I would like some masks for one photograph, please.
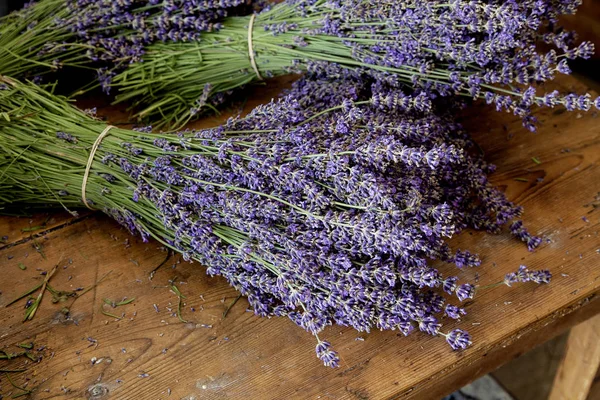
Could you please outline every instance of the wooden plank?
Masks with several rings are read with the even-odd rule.
[[[588,396],[588,400],[600,400],[600,369],[599,369],[594,380]]]
[[[557,371],[549,400],[560,400],[564,399],[581,400],[586,400],[600,364],[600,314],[576,326],[571,329],[565,349],[565,353]]]
[[[521,400],[534,400],[547,399],[550,393],[557,368],[562,358],[563,352],[568,336],[568,330],[563,334],[561,334],[557,337],[537,346],[526,353],[521,355],[516,359],[508,362],[491,373],[496,380],[516,399]]]
[[[58,213],[56,211],[27,213],[26,210],[22,215],[6,216],[2,216],[2,223],[0,226],[0,249],[10,246],[20,241],[31,240],[36,237],[43,236],[45,232],[52,230],[72,222],[78,218],[91,214],[89,212],[78,210],[79,217],[74,217],[66,212]]]
[[[12,375],[16,383],[36,387],[35,399],[69,398],[168,399],[169,388],[173,399],[225,399],[234,398],[431,399],[441,396],[600,311],[600,261],[598,232],[600,225],[600,130],[596,113],[582,114],[546,110],[537,114],[542,126],[536,135],[525,131],[517,119],[477,105],[466,112],[464,120],[490,161],[499,166],[492,181],[506,190],[510,198],[525,206],[525,221],[534,233],[545,235],[547,242],[538,252],[531,253],[506,232],[496,235],[468,231],[451,240],[452,247],[477,251],[484,261],[480,268],[460,272],[461,277],[473,280],[476,273],[481,286],[498,281],[520,264],[553,270],[554,280],[549,286],[525,284],[511,288],[499,287],[481,292],[467,307],[469,313],[461,322],[443,321],[445,330],[458,326],[468,329],[475,339],[472,347],[463,352],[451,352],[443,340],[416,333],[404,339],[395,332],[373,332],[363,336],[348,328],[330,327],[322,337],[332,342],[342,357],[342,368],[334,370],[323,367],[314,355],[314,339],[284,318],[261,319],[246,311],[247,302],[240,298],[223,320],[223,311],[238,296],[222,279],[205,277],[201,266],[170,259],[149,281],[149,273],[166,258],[156,243],[142,244],[104,216],[96,215],[48,233],[45,243],[46,260],[38,259],[37,267],[48,271],[58,262],[59,268],[49,284],[62,290],[89,286],[111,270],[106,280],[73,304],[69,320],[59,311],[70,302],[54,304],[46,297],[33,321],[22,323],[24,299],[15,306],[4,307],[10,300],[39,283],[44,277],[32,268],[22,271],[4,262],[9,251],[18,263],[30,249],[25,242],[0,251],[0,349],[15,349],[14,345],[28,340],[44,348],[41,362],[34,364],[22,358],[0,362],[0,368],[27,366],[26,373]],[[106,311],[126,316],[118,321],[99,312],[104,298],[119,300],[125,297],[137,299],[131,304]],[[165,287],[172,278],[186,298],[182,316],[191,322],[183,323],[166,308],[176,309],[177,297]],[[560,89],[586,90],[573,79],[563,79]],[[14,392],[2,376],[1,394]],[[514,181],[525,177],[529,182]],[[531,161],[535,156],[542,164]]]

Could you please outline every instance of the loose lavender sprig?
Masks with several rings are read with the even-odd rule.
[[[519,282],[527,282],[531,281],[540,284],[545,283],[549,283],[552,277],[550,271],[546,270],[529,271],[526,266],[521,265],[519,269],[516,273],[510,273],[506,275],[504,281],[501,282],[508,286],[512,286],[512,284]]]
[[[145,240],[153,238],[206,266],[210,275],[222,275],[249,300],[257,316],[286,316],[317,337],[317,355],[327,365],[336,366],[339,359],[328,343],[318,336],[327,325],[351,326],[359,331],[399,329],[406,336],[416,329],[431,335],[444,335],[453,349],[465,348],[470,342],[468,334],[458,329],[444,334],[439,317],[444,312],[450,317],[465,313],[458,308],[444,307],[447,300],[434,289],[440,287],[462,300],[472,297],[475,288],[443,275],[428,263],[437,258],[462,268],[479,266],[479,257],[466,251],[452,251],[445,239],[469,226],[497,233],[502,225],[520,216],[521,210],[488,183],[487,173],[494,169],[468,151],[472,141],[448,113],[439,115],[421,111],[402,112],[371,104],[372,89],[383,96],[384,90],[350,75],[332,83],[318,77],[300,80],[285,98],[256,108],[248,117],[230,120],[219,128],[168,135],[113,128],[97,150],[87,185],[87,198],[92,207],[99,208]],[[0,121],[0,204],[10,206],[58,204],[68,209],[82,206],[81,181],[92,145],[106,125],[37,86],[5,78],[0,91],[0,112],[9,117]]]

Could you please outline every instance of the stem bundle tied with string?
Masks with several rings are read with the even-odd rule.
[[[339,359],[321,333],[327,325],[336,324],[364,331],[397,329],[406,335],[417,328],[427,334],[442,335],[454,350],[464,349],[472,342],[469,334],[455,325],[466,310],[448,301],[454,296],[460,302],[473,297],[476,287],[468,283],[459,284],[456,276],[445,276],[430,264],[435,258],[463,268],[480,266],[479,257],[465,250],[452,251],[446,240],[467,227],[497,232],[510,220],[513,233],[533,250],[541,241],[527,232],[518,219],[522,211],[488,183],[487,176],[494,168],[469,152],[472,144],[467,134],[445,113],[391,110],[367,100],[374,95],[371,83],[350,75],[333,82],[318,76],[301,79],[284,98],[256,108],[247,117],[232,119],[218,128],[167,135],[111,127],[35,85],[3,77],[0,92],[0,206],[61,206],[71,211],[86,204],[109,215],[145,240],[153,239],[206,266],[207,274],[224,276],[248,301],[258,316],[286,316],[317,337],[316,355],[328,366],[337,366]],[[549,282],[548,271],[528,271],[525,267],[506,279],[506,285],[518,281]]]
[[[218,30],[220,26],[218,21],[231,14],[242,14],[249,11],[250,0],[159,1],[155,0],[100,1],[92,0],[41,0],[27,2],[22,9],[0,18],[0,74],[17,78],[28,78],[40,82],[44,76],[66,66],[93,70],[107,68],[116,71],[131,63],[139,62],[144,48],[155,41],[172,42],[197,39],[200,32]],[[164,30],[164,35],[148,35],[148,31]],[[178,27],[176,36],[173,28],[179,25],[181,21],[185,21],[186,27]]]
[[[536,88],[539,83],[551,80],[558,74],[570,74],[567,59],[588,58],[594,51],[593,45],[587,41],[576,46],[572,33],[558,29],[558,15],[574,13],[579,4],[577,0],[476,1],[456,0],[445,2],[415,0],[391,1],[354,0],[348,1],[312,0],[287,0],[252,16],[227,18],[219,31],[199,34],[196,39],[173,42],[156,42],[145,47],[140,58],[144,62],[133,62],[125,68],[108,69],[101,75],[101,83],[107,90],[113,87],[117,102],[135,104],[138,118],[151,120],[163,125],[181,126],[204,108],[220,104],[227,93],[236,88],[269,77],[333,66],[342,66],[405,91],[404,96],[425,93],[427,99],[452,95],[481,98],[498,109],[511,112],[521,117],[527,129],[535,129],[535,118],[530,114],[533,106],[563,106],[570,110],[589,110],[594,104],[600,108],[600,98],[593,102],[589,95],[563,94],[556,92],[540,93]],[[165,36],[164,30],[148,28],[144,33],[149,36]],[[545,51],[536,50],[537,42],[545,42],[552,49]],[[335,73],[330,73],[330,79],[336,79]]]
[[[581,0],[452,0],[444,2],[416,0],[389,1],[385,0],[286,0],[251,16],[222,18],[229,14],[249,11],[243,0],[139,0],[117,1],[73,0],[40,0],[14,16],[0,21],[0,73],[18,78],[54,70],[63,65],[97,67],[99,84],[116,96],[116,101],[134,105],[137,119],[153,121],[156,127],[180,127],[204,109],[216,109],[232,90],[264,78],[296,72],[334,68],[328,78],[336,79],[336,67],[340,66],[398,88],[399,96],[382,100],[401,105],[407,97],[419,95],[428,101],[440,96],[458,95],[478,99],[520,116],[528,129],[535,129],[535,119],[530,112],[533,106],[555,107],[563,106],[570,110],[588,110],[593,106],[600,107],[600,99],[592,100],[589,94],[543,92],[539,84],[553,79],[558,74],[570,74],[568,59],[589,58],[595,50],[590,42],[575,44],[573,33],[561,29],[557,21],[560,14],[574,14]],[[546,50],[538,50],[537,43],[545,43]],[[87,90],[95,84],[88,82],[82,84]]]

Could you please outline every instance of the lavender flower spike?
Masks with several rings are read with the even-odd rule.
[[[331,349],[331,344],[327,341],[319,341],[316,347],[316,351],[318,358],[322,360],[325,366],[334,367],[334,368],[339,367],[339,357],[336,352]]]
[[[466,313],[465,309],[454,305],[448,304],[447,304],[445,308],[445,314],[449,317],[453,319],[459,319],[461,315],[466,315]]]
[[[462,284],[457,288],[456,293],[457,296],[460,301],[463,301],[467,299],[472,299],[474,295],[475,291],[475,286],[474,286],[470,284]]]
[[[446,335],[446,339],[447,343],[451,346],[453,350],[460,350],[465,349],[472,344],[471,337],[469,333],[461,329],[455,329]]]
[[[503,283],[511,287],[513,283],[520,282],[527,282],[531,281],[538,284],[546,283],[550,283],[552,276],[549,270],[545,270],[529,271],[527,267],[523,265],[521,265],[516,273],[514,272],[506,274]]]
[[[551,282],[552,274],[547,270],[538,270],[536,271],[530,271],[528,274],[529,280],[536,283],[540,284],[543,283],[547,284]]]
[[[443,282],[443,289],[446,293],[451,294],[456,290],[457,286],[456,282],[458,281],[458,277],[454,276],[446,278]]]
[[[507,274],[506,273],[503,283],[506,285],[510,287],[514,283],[518,282],[517,276],[516,273],[512,272]]]

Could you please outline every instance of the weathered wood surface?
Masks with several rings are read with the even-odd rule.
[[[588,399],[586,400],[600,400],[600,367],[593,382],[589,392]]]
[[[470,280],[478,273],[480,285],[496,282],[523,263],[532,268],[549,268],[555,274],[552,284],[545,286],[529,284],[484,290],[467,306],[468,314],[460,323],[444,320],[445,328],[462,327],[470,330],[475,344],[464,352],[452,352],[443,339],[416,333],[405,339],[394,332],[359,334],[351,329],[330,327],[322,337],[332,342],[342,357],[341,368],[333,370],[323,367],[314,354],[315,339],[284,318],[263,319],[252,315],[244,298],[234,304],[224,319],[222,314],[238,295],[223,279],[206,277],[202,265],[180,262],[179,255],[169,257],[155,242],[143,244],[101,213],[83,215],[75,222],[60,212],[50,214],[47,230],[36,231],[46,259],[32,247],[32,238],[19,230],[29,226],[29,218],[0,217],[0,235],[10,236],[0,249],[0,350],[17,351],[16,344],[32,341],[42,359],[38,364],[26,359],[0,360],[0,369],[27,368],[26,372],[10,374],[15,384],[35,388],[34,399],[285,399],[384,399],[389,398],[436,399],[600,311],[600,238],[600,125],[596,113],[580,114],[549,110],[539,112],[540,128],[536,135],[525,131],[517,119],[478,105],[467,111],[464,120],[490,161],[499,166],[492,181],[506,190],[510,198],[525,206],[525,221],[532,231],[548,238],[540,250],[532,253],[507,233],[496,235],[467,231],[451,241],[454,247],[477,251],[484,261],[480,268],[459,273]],[[59,267],[49,283],[56,289],[88,288],[110,272],[100,284],[77,300],[53,304],[47,292],[33,321],[22,323],[25,299],[7,308],[6,303],[44,280],[38,269],[49,272],[57,263]],[[105,305],[105,311],[124,317],[118,320],[100,313],[104,298],[117,301],[135,296],[135,302],[115,309]],[[189,323],[181,323],[176,315],[178,297],[166,287],[171,279],[186,297],[182,315]],[[0,372],[0,394],[19,393]],[[562,80],[561,89],[586,90],[572,78]],[[32,225],[45,220],[46,216],[35,217]],[[66,306],[71,310],[67,316],[60,310]],[[28,267],[25,271],[18,268],[19,262]],[[273,91],[260,98],[271,99]],[[161,263],[152,280],[150,274]]]
[[[572,328],[567,341],[564,355],[555,377],[549,400],[560,400],[564,399],[579,400],[586,400],[590,391],[600,363],[600,314]]]

